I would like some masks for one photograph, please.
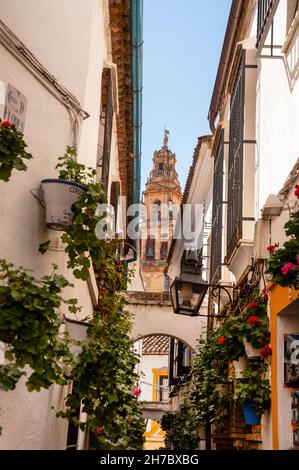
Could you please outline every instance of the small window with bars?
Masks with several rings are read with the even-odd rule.
[[[227,257],[230,258],[238,241],[242,236],[242,219],[243,213],[242,209],[243,199],[243,154],[244,132],[244,107],[245,73],[245,51],[243,51],[237,71],[234,83],[231,97],[230,120],[229,146],[228,181],[227,227]]]
[[[222,130],[220,136],[214,162],[213,192],[212,224],[211,241],[211,250],[210,273],[210,282],[212,283],[218,281],[221,277],[222,253],[222,231],[223,197],[223,171],[224,149],[224,130]]]

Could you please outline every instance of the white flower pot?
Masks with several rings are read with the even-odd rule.
[[[253,347],[251,343],[250,344],[244,336],[243,341],[243,343],[248,360],[249,359],[254,359],[261,358],[261,348],[257,349]]]
[[[65,332],[68,333],[71,338],[77,341],[85,341],[89,339],[88,335],[87,334],[87,330],[90,325],[86,322],[74,320],[64,316],[65,324]],[[82,347],[74,344],[70,346],[70,350],[76,359],[80,354],[82,350]]]
[[[239,379],[243,378],[243,372],[247,369],[248,365],[248,362],[247,357],[240,357],[238,360],[234,361],[232,361],[235,372],[235,378]]]
[[[46,224],[48,228],[59,230],[66,230],[72,222],[74,214],[73,206],[79,200],[81,196],[86,189],[84,186],[78,183],[70,181],[57,179],[46,179],[41,181],[46,208]]]

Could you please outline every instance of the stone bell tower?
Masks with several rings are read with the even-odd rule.
[[[163,145],[160,150],[154,152],[153,157],[153,167],[147,180],[143,194],[143,200],[146,210],[146,220],[144,220],[144,234],[141,241],[141,270],[146,292],[162,292],[164,289],[164,270],[172,238],[175,225],[175,217],[176,209],[180,205],[182,196],[180,184],[178,180],[178,176],[175,168],[176,158],[175,154],[168,148],[168,141],[169,131],[165,130]]]

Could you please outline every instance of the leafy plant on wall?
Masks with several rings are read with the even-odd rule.
[[[69,259],[68,266],[77,278],[84,280],[88,279],[90,264],[93,267],[99,292],[98,299],[98,306],[93,313],[88,331],[90,338],[84,345],[77,364],[72,371],[73,389],[66,399],[67,411],[57,413],[83,428],[87,426],[91,434],[97,442],[97,449],[113,449],[142,448],[145,428],[140,406],[133,390],[139,378],[135,371],[135,367],[139,360],[133,349],[133,342],[129,335],[132,326],[130,314],[125,310],[125,301],[120,292],[125,289],[130,278],[125,265],[119,258],[119,240],[99,239],[96,234],[96,227],[103,217],[97,213],[98,205],[107,203],[101,182],[95,181],[96,171],[74,161],[75,150],[69,147],[57,166],[60,170],[59,177],[85,185],[86,190],[76,205],[74,219],[68,230],[62,236]],[[87,423],[79,422],[75,415],[81,402],[84,410],[88,415]]]
[[[102,220],[103,216],[99,215],[97,211],[99,204],[106,204],[107,202],[102,183],[96,180],[96,170],[88,167],[75,161],[76,150],[72,147],[68,147],[63,157],[59,157],[59,164],[55,167],[59,169],[59,179],[73,181],[86,187],[86,191],[82,195],[75,208],[75,215],[72,223],[68,229],[61,238],[65,245],[65,250],[68,256],[68,267],[72,269],[75,277],[86,281],[90,276],[89,270],[92,263],[95,268],[99,266],[102,258],[104,257],[104,246],[103,241],[96,236],[96,226]],[[50,241],[40,244],[39,251],[44,254],[49,247]]]
[[[268,297],[264,291],[261,296],[252,292],[249,303],[228,313],[208,339],[204,338],[199,339],[198,349],[192,365],[192,385],[191,402],[194,420],[199,427],[204,427],[208,422],[214,424],[218,431],[222,431],[228,424],[232,411],[233,400],[237,399],[242,403],[246,401],[251,401],[259,416],[270,406],[270,386],[267,374],[271,349],[268,344],[270,340],[269,324],[266,306]],[[240,380],[235,380],[231,372],[230,363],[246,355],[243,343],[244,336],[255,347],[260,349],[260,359],[248,362],[248,366]]]
[[[278,244],[271,245],[267,248],[270,254],[270,258],[267,262],[267,271],[271,276],[273,282],[282,286],[283,287],[293,287],[297,290],[299,290],[299,210],[292,214],[289,221],[285,225],[285,232],[287,237],[291,237],[279,248]],[[297,184],[294,195],[299,199],[299,187]]]
[[[17,268],[4,260],[0,260],[0,278],[3,284],[0,288],[0,340],[6,343],[6,357],[11,363],[0,367],[0,386],[7,391],[15,388],[16,384],[22,375],[28,375],[22,369],[29,365],[31,369],[26,384],[29,391],[47,388],[53,383],[63,385],[67,383],[67,379],[64,375],[65,366],[73,364],[73,358],[69,350],[67,338],[59,334],[59,329],[62,322],[57,315],[57,310],[65,303],[72,311],[77,300],[71,299],[65,302],[60,294],[63,288],[72,285],[62,276],[57,274],[55,265],[52,274],[37,280],[22,268]]]
[[[143,440],[142,436],[145,430],[141,409],[134,390],[139,378],[135,371],[135,366],[140,361],[133,348],[133,341],[129,335],[132,326],[130,314],[125,310],[125,300],[118,292],[126,283],[126,271],[124,265],[119,262],[119,258],[116,251],[117,243],[112,241],[104,241],[105,255],[96,271],[96,276],[99,289],[99,304],[92,317],[89,330],[90,341],[85,343],[77,365],[72,371],[73,387],[72,392],[66,399],[67,411],[59,414],[84,428],[88,427],[92,435],[97,441],[98,449],[137,449],[142,448]],[[76,410],[82,401],[83,411],[88,414],[88,422],[80,423],[76,418]]]
[[[185,450],[196,450],[199,444],[198,427],[194,417],[194,411],[192,405],[189,401],[185,400],[175,412],[169,412],[163,415],[161,422],[161,427],[166,433],[166,441],[170,444],[172,449],[176,451]]]
[[[26,171],[27,167],[23,160],[28,160],[32,158],[32,155],[25,150],[27,146],[23,138],[23,134],[17,130],[15,126],[8,121],[0,121],[0,179],[7,182],[10,179],[13,169],[21,171]]]
[[[139,360],[133,349],[133,343],[129,334],[132,326],[130,315],[125,309],[125,301],[120,291],[125,289],[130,276],[119,255],[119,241],[98,239],[95,232],[96,224],[102,219],[96,212],[99,204],[105,201],[105,196],[100,182],[94,181],[95,171],[73,161],[74,149],[68,148],[66,154],[61,159],[59,165],[61,178],[70,178],[85,185],[87,189],[76,206],[74,220],[66,233],[62,236],[69,259],[68,266],[77,278],[84,280],[88,279],[90,266],[93,265],[99,291],[98,306],[90,316],[89,339],[81,344],[82,350],[78,360],[74,360],[69,348],[71,340],[59,333],[61,322],[58,316],[58,311],[64,303],[72,314],[77,312],[77,299],[62,300],[61,291],[66,287],[73,287],[64,277],[57,274],[55,265],[52,274],[37,280],[22,268],[17,269],[4,260],[0,261],[0,274],[3,284],[0,288],[0,339],[7,344],[6,356],[10,363],[0,367],[0,386],[7,391],[13,389],[20,378],[25,374],[24,367],[28,365],[32,369],[26,383],[29,391],[47,388],[53,383],[64,385],[73,380],[72,393],[66,399],[67,411],[57,413],[83,428],[87,427],[97,440],[100,449],[137,449],[143,447],[144,419],[134,390],[139,378],[135,371],[135,367]],[[81,402],[88,415],[87,423],[78,422],[76,414]],[[43,254],[49,247],[49,242],[45,242],[39,249]]]

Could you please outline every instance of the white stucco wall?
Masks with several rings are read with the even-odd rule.
[[[140,378],[141,388],[142,392],[140,396],[140,400],[145,401],[153,401],[154,397],[154,393],[155,388],[153,382],[153,369],[159,369],[163,368],[167,370],[168,366],[168,355],[142,355],[140,362],[141,380]]]
[[[92,301],[87,283],[76,280],[66,266],[67,258],[59,241],[60,233],[45,228],[45,211],[29,191],[39,189],[41,179],[56,177],[57,157],[63,154],[67,145],[72,145],[72,126],[69,114],[64,106],[36,80],[28,70],[0,44],[0,81],[13,85],[25,95],[28,101],[24,137],[34,158],[28,162],[27,173],[14,171],[8,184],[0,180],[0,232],[1,236],[0,257],[33,270],[35,276],[51,273],[51,263],[57,263],[60,272],[75,284],[75,289],[67,289],[65,296],[77,297],[84,317],[92,312]],[[98,137],[102,69],[105,62],[111,61],[107,36],[107,2],[95,0],[42,0],[11,1],[0,0],[1,19],[64,86],[79,99],[81,105],[91,116],[82,123],[79,141],[79,160],[95,168]],[[14,392],[0,392],[1,424],[3,428],[0,444],[0,449],[64,449],[66,441],[66,423],[56,418],[50,409],[51,405],[59,408],[63,402],[63,390],[53,386],[50,391],[28,394],[21,382]],[[53,240],[53,249],[43,256],[38,253],[38,245],[49,239]],[[115,133],[111,144],[113,158],[117,158],[116,138]],[[116,178],[117,164],[113,164],[113,176]]]
[[[297,82],[292,90],[288,75],[283,53],[281,59],[259,59],[258,64],[257,97],[257,142],[256,167],[258,184],[256,190],[256,208],[258,217],[268,195],[277,193],[283,185],[288,175],[299,156],[299,117],[298,113],[299,101],[299,87]],[[280,44],[286,39],[286,10],[287,4],[286,0],[282,0],[275,16],[275,30],[280,32]],[[298,61],[299,60],[298,48],[295,52]],[[299,31],[295,34],[298,38]]]

